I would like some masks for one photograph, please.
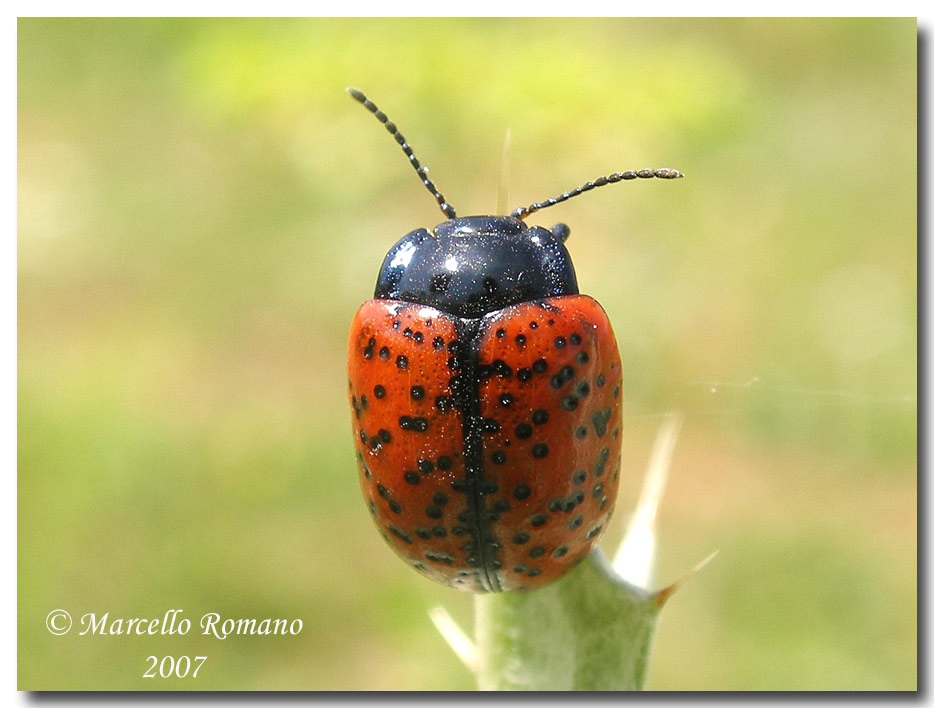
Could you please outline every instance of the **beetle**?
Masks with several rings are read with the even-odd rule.
[[[545,586],[578,565],[599,539],[612,512],[619,483],[622,418],[622,366],[613,330],[601,305],[579,291],[575,270],[565,244],[570,232],[564,223],[548,229],[523,223],[529,215],[600,186],[640,178],[677,179],[683,175],[675,169],[616,172],[553,198],[501,215],[460,217],[436,188],[399,130],[363,93],[350,87],[347,92],[386,126],[447,218],[432,229],[419,228],[402,237],[388,252],[379,271],[374,296],[360,307],[351,326],[348,356],[349,392],[361,489],[377,528],[396,553],[425,576],[461,590],[480,592],[523,591]]]

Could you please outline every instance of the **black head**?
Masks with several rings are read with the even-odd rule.
[[[447,220],[430,232],[421,228],[406,235],[389,251],[381,267],[375,292],[375,298],[401,300],[427,305],[466,318],[475,318],[512,304],[559,295],[579,293],[574,268],[563,241],[568,235],[567,227],[559,225],[550,231],[540,226],[529,227],[514,216],[476,216]]]
[[[579,293],[575,271],[564,242],[570,233],[567,226],[559,224],[549,230],[538,226],[528,227],[522,220],[532,213],[567,200],[592,189],[623,180],[646,178],[676,179],[683,175],[676,170],[667,169],[618,172],[587,183],[571,191],[538,203],[516,209],[508,216],[480,216],[457,218],[454,209],[437,189],[394,124],[360,90],[348,89],[349,93],[378,119],[399,144],[425,186],[434,197],[448,219],[433,230],[419,229],[407,234],[389,251],[381,267],[375,292],[375,298],[403,300],[431,306],[462,317],[475,318],[513,304],[553,296]]]

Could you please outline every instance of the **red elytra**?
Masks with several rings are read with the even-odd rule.
[[[361,93],[351,89],[350,94],[381,120],[402,147],[449,220],[430,230],[418,229],[405,236],[386,254],[373,298],[362,305],[351,326],[348,360],[350,398],[362,491],[376,525],[390,546],[410,565],[428,577],[458,589],[479,592],[530,590],[553,582],[581,562],[600,537],[614,508],[619,480],[622,418],[622,366],[613,330],[600,304],[579,292],[573,265],[564,243],[570,231],[563,223],[549,229],[522,223],[527,215],[603,184],[639,177],[680,178],[675,169],[616,173],[550,200],[514,211],[511,215],[459,218],[430,181],[395,126]]]
[[[588,296],[572,295],[510,306],[482,317],[470,347],[462,353],[457,317],[426,306],[392,300],[370,300],[361,307],[353,323],[349,355],[350,388],[362,489],[374,520],[396,552],[425,575],[458,588],[482,592],[533,588],[552,582],[577,564],[595,543],[613,510],[618,484],[621,427],[622,371],[613,331],[601,307]],[[461,392],[454,391],[465,371],[476,373]],[[458,394],[472,400],[466,405],[457,401]]]

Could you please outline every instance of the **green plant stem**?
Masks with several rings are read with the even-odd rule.
[[[599,547],[572,573],[547,587],[526,593],[502,593],[478,596],[475,602],[478,686],[482,690],[641,690],[644,686],[649,656],[661,603],[659,595],[631,585],[615,575]]]

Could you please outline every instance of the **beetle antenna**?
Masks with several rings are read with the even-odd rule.
[[[359,102],[379,120],[400,146],[424,185],[437,201],[443,213],[450,219],[456,218],[456,213],[454,209],[437,189],[427,175],[426,169],[421,165],[403,136],[383,112],[359,90],[348,87],[347,91],[353,98]]]
[[[632,180],[638,178],[644,178],[676,179],[684,176],[677,170],[664,168],[655,170],[651,169],[646,169],[635,171],[617,172],[589,182],[571,191],[538,203],[534,203],[528,206],[515,209],[510,215],[515,218],[522,219],[537,211],[554,205],[577,196],[592,189],[625,180]]]

